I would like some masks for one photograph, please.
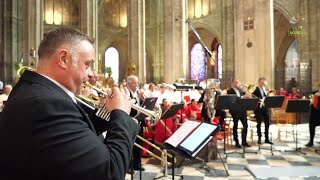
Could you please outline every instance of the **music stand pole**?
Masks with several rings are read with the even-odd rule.
[[[273,96],[266,96],[264,102],[264,107],[269,109],[273,108],[277,108],[282,107],[285,97],[282,95],[277,95]],[[273,151],[277,151],[273,150],[273,143],[270,144],[270,149],[272,155],[274,155]],[[270,150],[268,148],[261,147],[260,143],[259,145],[259,150],[262,149]],[[272,132],[269,132],[271,140],[271,143],[272,141]],[[271,125],[271,119],[270,121],[271,116],[269,112],[269,120]],[[278,149],[277,152],[278,151],[279,151]],[[269,126],[270,128],[270,125]]]
[[[295,150],[285,150],[285,152],[290,152],[295,151],[303,154],[306,155],[306,153],[302,152],[300,147],[298,147],[298,139],[297,135],[298,135],[297,131],[298,131],[297,125],[298,117],[298,113],[309,112],[310,104],[309,106],[310,101],[305,99],[301,99],[297,100],[288,100],[287,109],[286,107],[286,112],[292,112],[296,113],[295,125],[296,129],[296,136],[295,140],[296,146]]]
[[[296,113],[295,126],[296,129],[295,134],[295,143],[296,145],[295,150],[285,150],[285,152],[294,152],[295,151],[303,154],[305,155],[307,154],[301,151],[301,147],[298,147],[298,135],[297,130],[298,132],[297,123],[298,117],[298,113]]]

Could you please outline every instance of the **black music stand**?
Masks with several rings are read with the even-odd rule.
[[[232,106],[231,110],[240,111],[255,110],[257,108],[259,100],[258,98],[237,98],[236,104],[233,106]],[[242,148],[243,152],[241,152],[243,153],[235,152],[243,155],[243,158],[245,158],[245,153],[253,153],[257,154],[257,153],[255,150],[254,152],[250,151],[246,151],[246,147],[245,146],[241,146],[244,148]]]
[[[147,97],[141,105],[141,107],[142,107],[148,110],[153,110],[154,108],[158,98],[156,97],[149,97],[148,99]],[[138,120],[138,122],[142,123],[143,127],[145,125],[145,121],[144,123],[146,117],[148,116],[142,113],[138,112],[135,116],[134,118]],[[133,160],[132,158],[131,167],[132,167],[131,170],[133,173]],[[141,169],[140,171],[139,169],[140,175],[140,180],[142,176],[142,174]],[[131,179],[133,179],[133,174],[131,174]],[[140,157],[140,162],[139,162],[141,166],[141,159]],[[140,153],[141,155],[141,149],[139,149]]]
[[[149,97],[148,99],[147,97],[141,105],[141,107],[143,107],[145,109],[149,110],[153,110],[157,101],[158,98],[156,97]],[[138,112],[138,113],[134,118],[138,120],[140,122],[144,120],[146,120],[144,119],[148,116],[142,113]]]
[[[220,130],[221,128],[220,126],[205,122],[202,122],[200,125],[190,131],[186,131],[182,132],[176,131],[176,133],[182,133],[186,134],[184,135],[179,134],[178,136],[174,136],[175,132],[172,137],[184,138],[182,139],[184,140],[176,139],[173,141],[181,141],[178,146],[174,146],[168,142],[167,140],[163,146],[163,147],[169,151],[174,155],[177,155],[183,158],[183,160],[190,160],[195,159],[197,154],[201,150],[207,145]],[[172,176],[174,179],[174,165],[172,171],[173,176]],[[229,175],[227,170],[225,166],[224,166],[227,173],[227,177]]]
[[[300,147],[298,147],[298,143],[297,130],[299,129],[297,129],[298,113],[308,113],[310,109],[310,100],[306,99],[289,99],[288,102],[286,110],[286,112],[295,113],[296,113],[295,125],[296,127],[296,136],[295,134],[296,140],[296,146],[295,150],[286,150],[286,152],[294,151],[299,152],[306,155],[306,153],[302,152]]]
[[[178,111],[182,108],[184,104],[180,103],[181,104],[174,104],[170,106],[167,110],[163,112],[161,117],[160,120],[160,122],[163,118],[165,122],[164,124],[165,124],[164,128],[165,128],[164,132],[165,132],[164,136],[166,140],[167,122],[166,124],[167,119],[172,117],[176,115]],[[174,167],[172,167],[172,176],[174,180]],[[156,179],[163,178],[167,178],[164,176],[166,175],[155,178]],[[172,161],[174,161],[174,157],[172,157]],[[166,172],[163,173],[166,174]]]
[[[219,95],[217,98],[215,106],[215,109],[220,110],[230,109],[236,102],[237,100],[237,95],[229,94],[231,95]],[[226,147],[225,149],[226,143],[226,131],[224,131],[224,153],[226,156],[227,159],[226,151]]]
[[[274,96],[266,96],[264,102],[264,107],[267,108],[277,108],[282,107],[284,99],[285,99],[285,96],[281,95],[276,95]],[[270,148],[271,154],[274,155],[273,152],[274,151],[273,148],[273,144],[269,144],[271,145]],[[265,148],[264,148],[259,145],[259,150],[262,149],[267,149]],[[271,134],[271,143],[272,141],[272,132]]]

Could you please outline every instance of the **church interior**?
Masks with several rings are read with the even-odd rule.
[[[142,161],[143,171],[128,172],[125,179],[188,179],[192,180],[223,179],[320,179],[320,118],[318,97],[320,92],[320,0],[132,0],[1,0],[0,5],[0,40],[0,90],[5,94],[6,85],[14,86],[21,75],[21,70],[36,69],[39,60],[37,50],[45,33],[55,28],[65,26],[79,29],[94,39],[95,60],[91,68],[97,72],[97,86],[102,89],[114,86],[126,85],[128,76],[133,75],[139,78],[139,87],[146,97],[157,97],[157,103],[162,106],[166,100],[169,105],[182,103],[192,106],[192,100],[198,101],[203,93],[213,86],[222,94],[233,88],[232,81],[237,80],[240,89],[251,95],[261,79],[265,81],[266,94],[284,97],[280,106],[267,108],[270,117],[269,140],[273,143],[264,143],[264,134],[258,137],[257,120],[253,109],[246,109],[247,126],[240,123],[235,130],[233,117],[228,109],[223,109],[224,121],[220,122],[215,118],[210,119],[211,123],[220,125],[221,131],[214,133],[212,137],[199,151],[194,158],[188,159],[177,154],[175,168],[163,151],[165,139],[161,141],[155,141],[151,132],[158,126],[144,127],[144,136],[151,144],[143,143],[143,147],[147,148],[152,154],[142,150]],[[185,122],[184,118],[200,122],[204,120],[201,113],[202,104],[196,104],[188,115],[179,110],[177,130]],[[287,111],[291,100],[300,100],[309,104],[305,112]],[[310,108],[317,112],[314,137],[310,145]],[[242,131],[247,131],[246,137],[247,143],[240,144],[234,138],[236,132],[241,142]],[[175,126],[171,118],[168,126]],[[212,103],[218,100],[214,94]],[[157,93],[149,89],[152,85]],[[0,107],[4,105],[0,97]],[[162,150],[157,152],[158,144]],[[262,131],[266,127],[262,122]],[[160,160],[154,156],[160,156]]]

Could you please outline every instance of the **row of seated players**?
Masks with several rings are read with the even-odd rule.
[[[203,121],[203,119],[201,116],[201,108],[199,108],[199,105],[195,99],[192,99],[190,103],[183,106],[182,109],[177,112],[173,117],[159,120],[159,121],[153,126],[152,127],[147,119],[145,121],[145,125],[143,133],[143,138],[144,138],[153,143],[164,143],[166,139],[170,137],[179,127],[186,119],[190,120]],[[161,106],[163,112],[170,107],[170,105],[167,101],[166,99],[163,99]],[[218,113],[216,117],[212,119],[213,124],[214,123],[219,124],[223,127],[223,121],[218,120],[224,118],[220,118],[219,113]],[[148,148],[146,149],[150,150],[153,148],[148,144],[144,142],[143,143],[143,147]],[[142,151],[142,157],[144,157],[148,156],[148,155],[146,151]]]

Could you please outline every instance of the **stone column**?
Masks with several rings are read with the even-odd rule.
[[[23,28],[23,24],[24,8],[26,4],[26,1],[12,0],[5,0],[0,2],[0,6],[2,9],[0,16],[0,22],[2,25],[0,29],[0,34],[1,39],[0,48],[0,79],[5,83],[15,84],[16,68],[16,64],[21,58],[25,56],[23,53],[23,34],[22,32],[26,30]]]
[[[237,47],[234,43],[237,34],[239,33],[240,29],[237,29],[235,25],[234,24],[236,21],[236,17],[234,16],[236,7],[234,6],[238,5],[232,1],[234,0],[222,0],[220,5],[221,11],[222,30],[221,31],[222,42],[223,58],[223,64],[222,66],[223,70],[223,74],[221,82],[221,87],[224,88],[230,87],[230,80],[234,75],[236,67],[235,63],[239,60],[237,56],[235,56],[235,47]],[[239,1],[234,1],[237,2]]]
[[[273,72],[274,74],[273,65],[273,50],[271,50],[272,46],[272,35],[270,35],[274,32],[270,30],[271,24],[272,23],[270,13],[270,0],[245,0],[241,1],[235,1],[235,31],[235,42],[234,40],[235,48],[235,76],[239,78],[242,82],[251,83],[256,83],[259,77],[266,77],[270,87],[274,87],[273,84]],[[254,29],[250,30],[244,30],[244,19],[248,18],[254,18]],[[248,42],[252,43],[252,47],[248,46]]]
[[[320,36],[319,29],[320,25],[319,21],[320,15],[320,3],[316,0],[312,0],[308,1],[304,0],[300,1],[299,8],[301,18],[305,18],[305,22],[302,24],[304,33],[303,35],[297,35],[298,40],[299,44],[300,64],[300,89],[303,94],[309,94],[312,89],[312,84],[320,81],[320,57],[319,48],[320,44],[319,40]],[[312,69],[310,68],[312,64]]]
[[[89,35],[91,38],[95,39],[94,46],[95,44],[95,55],[96,53],[95,61],[93,65],[94,69],[98,70],[99,60],[100,56],[99,58],[98,49],[98,4],[98,0],[81,0],[81,19],[80,17],[81,31],[82,31]]]
[[[128,65],[130,61],[131,62],[135,64],[137,68],[136,71],[139,74],[135,74],[139,77],[139,82],[145,82],[145,76],[146,72],[145,67],[145,56],[146,58],[145,41],[145,1],[143,0],[139,0],[135,1],[127,1],[127,5],[128,27]]]
[[[43,1],[41,0],[29,0],[31,1],[26,1],[26,6],[27,6],[26,10],[24,14],[24,21],[29,23],[24,23],[24,29],[28,29],[27,31],[23,31],[24,33],[25,41],[23,42],[24,46],[23,52],[24,56],[24,60],[23,64],[30,67],[35,68],[37,67],[38,59],[37,51],[41,41],[43,37],[43,15],[42,17],[43,11],[42,5]]]
[[[187,23],[185,23],[187,10],[186,9],[186,0],[167,0],[162,2],[165,4],[163,5],[164,13],[164,33],[165,31],[164,38],[164,63],[165,61],[164,70],[164,81],[168,83],[173,83],[179,78],[186,78],[188,53],[187,40],[188,33],[187,30]]]

